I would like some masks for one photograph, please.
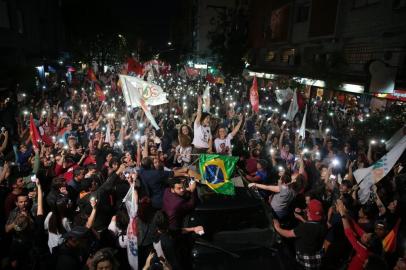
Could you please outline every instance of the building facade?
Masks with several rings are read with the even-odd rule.
[[[195,0],[193,3],[194,7],[193,8],[194,12],[193,17],[193,46],[192,51],[195,58],[200,58],[207,62],[216,62],[216,57],[211,48],[211,41],[213,37],[209,37],[213,33],[216,35],[229,32],[228,26],[229,27],[234,24],[233,19],[242,10],[247,10],[250,2],[249,0]],[[227,39],[227,34],[225,34],[225,39]],[[228,41],[224,40],[224,44]]]
[[[291,1],[275,0],[273,1],[259,1],[252,6],[250,37],[253,70],[268,72],[274,74],[286,74],[297,77],[317,79],[323,82],[320,87],[329,88],[358,93],[389,93],[399,88],[403,88],[406,83],[406,0],[297,0]]]
[[[27,67],[34,67],[38,65],[42,65],[44,58],[57,57],[59,51],[63,49],[64,41],[64,36],[62,18],[60,10],[61,2],[57,0],[0,0],[0,83],[1,87],[9,86],[14,75],[9,73]]]

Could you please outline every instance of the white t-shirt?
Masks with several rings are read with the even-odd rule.
[[[233,138],[232,134],[230,132],[226,137],[225,139],[216,138],[214,142],[215,146],[216,153],[218,154],[227,155],[231,155],[231,150],[232,152],[231,145],[231,141]]]
[[[210,127],[204,127],[203,125],[197,124],[195,121],[194,126],[194,136],[192,144],[197,148],[209,148],[209,139],[211,138],[211,134]]]
[[[116,221],[114,220],[112,220],[109,225],[108,228],[111,232],[113,232],[116,237],[119,236],[118,241],[121,248],[126,248],[128,243],[128,239],[126,234],[122,234],[122,232],[116,225]]]
[[[52,212],[49,212],[44,222],[44,229],[47,230],[48,230],[48,236],[49,234],[48,240],[48,244],[51,254],[53,248],[59,245],[63,242],[62,235],[63,234],[56,234],[49,231],[49,221],[52,215]],[[71,229],[71,225],[68,219],[66,217],[62,219],[62,225],[67,232],[69,232]]]

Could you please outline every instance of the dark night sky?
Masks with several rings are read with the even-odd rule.
[[[114,0],[110,1],[82,0],[63,0],[62,7],[66,30],[69,39],[73,39],[78,38],[96,33],[119,33],[124,35],[131,43],[141,36],[147,47],[151,46],[155,50],[165,47],[170,38],[170,27],[177,7],[176,0],[169,1],[143,0],[145,1],[129,0]]]

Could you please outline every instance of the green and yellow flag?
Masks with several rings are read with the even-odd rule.
[[[239,157],[226,156],[215,154],[201,154],[199,158],[199,163],[200,173],[203,179],[209,187],[217,193],[228,195],[234,195],[235,193],[234,184],[230,180],[235,167]]]

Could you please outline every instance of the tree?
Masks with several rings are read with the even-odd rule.
[[[225,73],[232,75],[241,74],[244,66],[244,62],[243,58],[247,50],[247,34],[248,18],[244,9],[240,8],[236,9],[221,9],[217,10],[218,16],[212,19],[213,31],[210,31],[208,35],[210,42],[209,47],[214,55],[216,56]]]

